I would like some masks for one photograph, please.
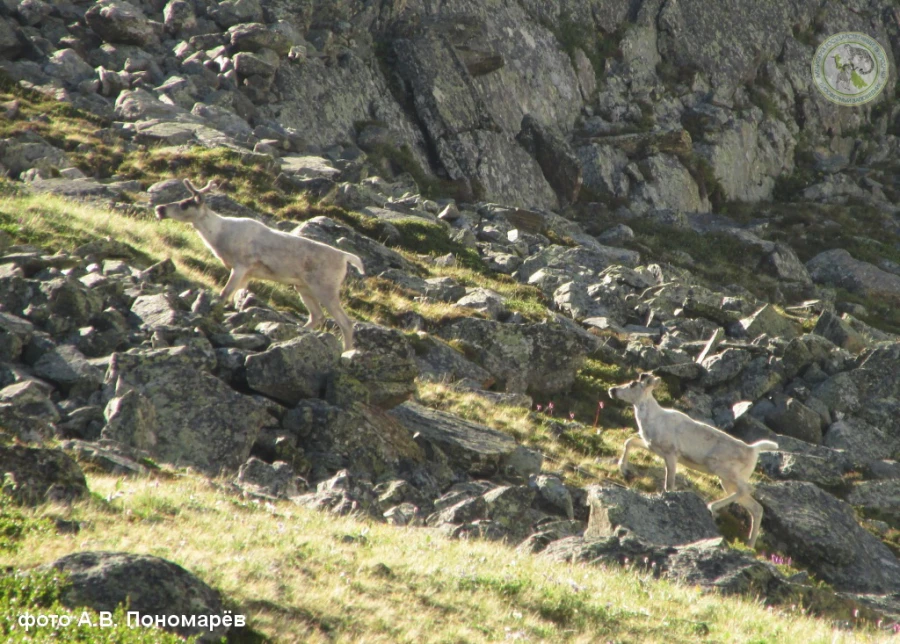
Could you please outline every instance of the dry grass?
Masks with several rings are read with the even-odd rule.
[[[769,610],[750,600],[723,598],[653,579],[637,571],[554,563],[486,541],[451,541],[430,530],[396,528],[352,518],[340,518],[302,509],[288,502],[268,503],[246,502],[203,478],[187,475],[163,479],[119,479],[105,475],[88,478],[95,497],[70,509],[42,508],[40,515],[60,515],[83,523],[78,535],[49,535],[42,531],[27,534],[16,555],[0,554],[0,564],[28,568],[80,550],[111,550],[151,554],[175,561],[221,591],[268,642],[493,642],[500,640],[590,642],[823,642],[878,641],[873,631],[840,632],[821,620]]]

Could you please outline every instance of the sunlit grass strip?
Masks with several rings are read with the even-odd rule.
[[[878,641],[872,630],[841,633],[826,623],[796,613],[787,617],[747,599],[724,598],[653,579],[648,574],[616,568],[558,564],[485,541],[453,541],[424,528],[405,529],[305,510],[286,502],[262,503],[243,501],[202,478],[189,475],[168,480],[88,477],[95,497],[69,511],[43,507],[38,514],[60,514],[83,523],[79,535],[27,534],[17,555],[0,554],[0,565],[33,566],[81,550],[111,550],[150,554],[174,560],[220,590],[248,616],[251,626],[274,641],[343,642],[491,642],[508,639],[578,642],[814,642]]]

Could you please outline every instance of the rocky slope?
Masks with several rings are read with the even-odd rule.
[[[892,80],[881,99],[864,108],[838,108],[816,95],[807,71],[816,43],[835,31],[867,30],[893,55],[899,24],[887,2],[704,3],[700,0],[546,3],[522,1],[427,3],[259,2],[255,0],[56,3],[0,3],[0,55],[19,98],[4,105],[11,128],[0,144],[0,162],[16,188],[129,205],[132,214],[183,195],[179,181],[139,175],[124,162],[150,149],[188,156],[201,147],[232,150],[275,202],[299,195],[354,217],[314,216],[299,224],[284,212],[258,212],[222,194],[212,204],[223,213],[249,215],[360,254],[370,275],[421,302],[442,303],[459,314],[436,320],[408,313],[396,325],[358,324],[358,350],[343,354],[333,334],[302,329],[304,316],[271,307],[253,294],[224,311],[212,293],[186,281],[169,260],[148,266],[125,242],[98,239],[57,254],[7,238],[0,262],[0,415],[8,445],[0,448],[0,466],[15,482],[10,491],[23,503],[81,498],[87,490],[77,462],[140,476],[155,462],[231,476],[246,492],[405,525],[425,525],[459,536],[505,539],[544,556],[594,562],[642,560],[662,575],[727,592],[754,593],[845,615],[855,609],[896,619],[900,572],[896,552],[900,377],[894,309],[900,294],[893,158],[898,145]],[[774,438],[783,450],[762,456],[765,547],[789,555],[828,587],[781,574],[773,565],[726,546],[697,496],[687,492],[654,497],[603,485],[581,489],[542,471],[542,454],[506,434],[414,401],[417,379],[454,383],[496,404],[523,406],[568,394],[587,359],[663,374],[676,405],[745,439]],[[537,289],[549,306],[535,316],[497,292],[424,270],[460,262]],[[87,139],[41,136],[42,119],[23,104],[37,94],[70,103],[99,124]],[[426,227],[456,253],[426,257],[400,251],[409,221]],[[93,164],[88,155],[100,142],[120,156]]]

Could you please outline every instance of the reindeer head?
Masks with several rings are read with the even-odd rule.
[[[213,181],[209,181],[205,187],[201,189],[196,188],[189,179],[184,179],[184,184],[193,195],[189,198],[176,202],[157,206],[155,210],[158,219],[162,220],[168,217],[181,222],[193,223],[206,212],[205,199],[204,195],[217,187]]]
[[[639,379],[618,387],[609,388],[608,393],[611,398],[622,400],[626,402],[634,404],[644,397],[652,395],[652,390],[661,383],[661,379],[649,373],[642,373]]]

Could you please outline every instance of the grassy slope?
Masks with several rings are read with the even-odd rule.
[[[88,479],[94,497],[68,510],[45,506],[38,516],[79,520],[85,526],[78,535],[58,535],[36,526],[27,531],[15,552],[0,552],[0,564],[27,568],[81,550],[119,550],[157,555],[179,563],[222,591],[236,611],[247,615],[256,634],[279,641],[338,642],[489,642],[502,640],[596,642],[810,642],[877,641],[873,631],[842,632],[797,613],[773,611],[747,599],[723,598],[652,579],[646,572],[554,563],[489,542],[449,540],[429,529],[404,529],[305,510],[287,502],[267,503],[241,500],[218,483],[190,475],[126,480],[95,474]]]
[[[796,641],[795,634],[810,632],[831,640],[830,629],[823,622],[786,624],[749,603],[704,596],[622,572],[551,566],[489,543],[450,543],[423,530],[401,530],[312,514],[281,505],[274,511],[238,502],[194,479],[123,481],[94,476],[90,486],[104,496],[125,493],[111,504],[96,502],[76,508],[74,517],[88,522],[89,528],[77,537],[56,536],[46,530],[33,531],[15,551],[0,544],[0,562],[26,566],[48,561],[67,552],[91,548],[110,548],[153,553],[168,557],[195,571],[257,617],[254,625],[266,633],[289,641],[301,622],[312,639],[488,641],[525,632],[535,639],[646,641],[673,639],[677,641]],[[20,119],[0,122],[0,136],[30,129],[68,148],[75,163],[87,172],[141,180],[143,186],[174,176],[226,179],[230,197],[273,216],[301,220],[320,213],[335,217],[363,232],[377,233],[379,222],[354,213],[309,204],[302,195],[289,195],[275,189],[271,174],[241,162],[232,152],[197,150],[130,151],[96,133],[99,122],[64,105],[20,94]],[[606,388],[634,375],[621,368],[591,360],[582,371],[571,396],[557,401],[558,416],[575,412],[576,423],[519,408],[494,406],[471,394],[462,394],[442,385],[419,385],[421,401],[494,426],[542,449],[549,456],[545,469],[558,472],[575,485],[618,476],[614,460],[631,425],[630,413],[618,407],[603,410],[597,431],[591,426],[597,404]],[[147,214],[130,214],[48,196],[19,195],[11,183],[0,184],[0,227],[18,243],[34,243],[51,250],[68,250],[102,235],[127,243],[136,250],[133,263],[144,266],[170,256],[186,281],[219,289],[227,275],[189,227],[172,222],[158,222]],[[401,251],[427,276],[450,275],[465,284],[492,287],[513,300],[512,308],[535,320],[546,312],[539,291],[484,272],[479,260],[451,242],[441,226],[400,221]],[[407,310],[435,323],[464,313],[447,305],[423,304],[385,280],[369,279],[364,284],[348,284],[344,295],[355,318],[392,325]],[[637,453],[638,478],[630,483],[649,492],[660,487],[663,469],[649,455]],[[255,282],[251,288],[275,305],[303,310],[294,293],[281,286]],[[721,494],[715,479],[687,472],[678,481],[708,498]],[[451,251],[467,259],[460,268],[436,269],[426,257]],[[732,537],[745,533],[747,527],[726,516],[724,531]],[[368,569],[378,561],[394,572],[381,574]],[[561,580],[574,579],[581,592]]]

